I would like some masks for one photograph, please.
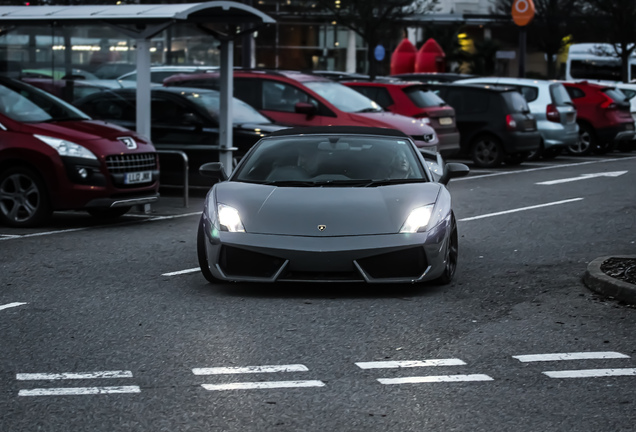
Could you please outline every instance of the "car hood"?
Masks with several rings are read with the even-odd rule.
[[[391,234],[398,233],[410,212],[415,208],[436,202],[441,186],[437,183],[402,184],[386,186],[361,188],[343,187],[280,187],[234,182],[225,182],[216,184],[214,194],[217,202],[231,206],[238,210],[245,229],[248,233],[324,237],[358,235]],[[326,226],[321,232],[318,226]]]
[[[73,142],[81,142],[105,139],[110,140],[117,140],[119,137],[132,136],[138,139],[137,134],[130,130],[113,124],[95,120],[85,120],[81,121],[69,121],[46,123],[32,123],[28,124],[28,133],[50,136],[67,140]]]
[[[371,112],[367,113],[356,113],[351,115],[359,116],[366,120],[368,125],[374,127],[387,127],[399,130],[412,137],[420,137],[425,134],[433,134],[434,130],[430,126],[420,119],[417,119],[390,112]]]

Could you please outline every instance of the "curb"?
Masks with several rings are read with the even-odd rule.
[[[625,258],[636,259],[636,255],[626,255],[622,256],[606,256],[597,258],[588,264],[587,269],[583,277],[583,281],[588,288],[596,292],[630,304],[636,304],[636,285],[613,278],[604,273],[600,268],[603,262],[611,258]]]

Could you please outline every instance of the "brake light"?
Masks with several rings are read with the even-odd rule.
[[[548,104],[546,110],[546,117],[548,121],[550,121],[560,123],[561,119],[560,118],[560,114],[554,104]]]
[[[603,93],[602,96],[606,99],[601,103],[600,107],[604,109],[613,110],[618,108],[617,104],[610,97]]]
[[[517,126],[517,124],[513,117],[509,114],[507,115],[506,116],[506,126],[507,130],[515,130]]]

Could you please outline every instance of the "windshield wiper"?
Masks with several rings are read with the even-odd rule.
[[[424,183],[428,180],[421,178],[416,179],[388,179],[372,180],[364,185],[367,187],[374,187],[388,185],[398,184],[417,183]]]
[[[253,182],[258,184],[275,186],[302,187],[309,187],[317,185],[314,181],[293,180],[272,180],[274,181]]]

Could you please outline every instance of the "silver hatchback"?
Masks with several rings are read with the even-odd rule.
[[[570,97],[563,85],[557,81],[522,78],[492,77],[483,77],[456,81],[455,84],[486,84],[516,88],[526,99],[529,107],[537,122],[537,128],[541,135],[542,139],[540,150],[529,155],[529,159],[547,158],[554,158],[570,145],[576,143],[578,139],[578,125],[576,121],[576,110]]]

